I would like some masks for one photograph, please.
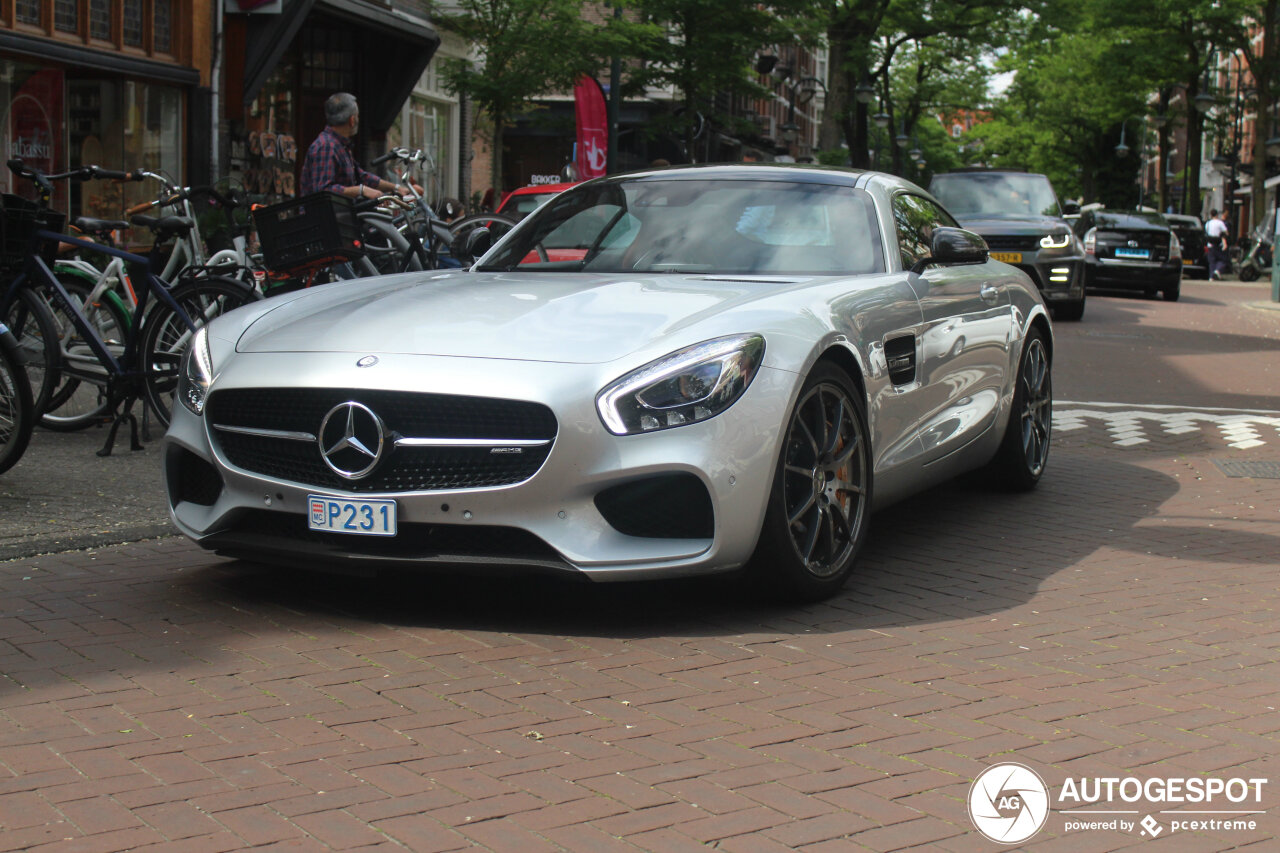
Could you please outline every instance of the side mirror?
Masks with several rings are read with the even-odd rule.
[[[1065,216],[1079,215],[1080,211],[1080,204],[1073,200],[1067,200],[1062,203],[1062,209]]]
[[[931,254],[919,260],[911,267],[911,271],[918,274],[923,272],[926,267],[932,265],[958,265],[984,263],[988,258],[989,249],[982,237],[977,234],[960,228],[950,227],[937,227],[934,232],[931,244]]]

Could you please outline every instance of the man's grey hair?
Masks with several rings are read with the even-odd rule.
[[[324,109],[327,125],[332,126],[340,126],[346,123],[350,117],[358,112],[357,102],[354,95],[344,92],[340,92],[331,96],[326,100]]]

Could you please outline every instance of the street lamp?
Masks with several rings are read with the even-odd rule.
[[[822,80],[816,77],[805,77],[791,83],[788,88],[788,113],[786,121],[779,127],[783,140],[787,143],[789,151],[791,145],[798,139],[800,129],[796,121],[796,104],[807,104],[815,97],[819,88],[825,91],[825,85]]]
[[[858,102],[865,104],[871,103],[875,98],[875,88],[864,78],[855,88],[855,97]]]

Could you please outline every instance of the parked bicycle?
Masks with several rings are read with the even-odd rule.
[[[235,279],[209,275],[188,278],[171,285],[158,274],[162,261],[157,254],[147,257],[60,233],[62,217],[50,208],[54,180],[138,180],[135,174],[88,166],[58,174],[46,174],[17,159],[7,161],[11,172],[36,184],[38,203],[5,193],[3,201],[5,243],[0,261],[13,267],[15,260],[22,266],[13,286],[49,293],[54,311],[64,314],[67,328],[59,339],[59,382],[40,423],[58,429],[77,429],[92,423],[109,422],[111,426],[100,455],[110,455],[119,427],[129,424],[132,449],[141,449],[133,407],[139,400],[166,427],[180,362],[195,330],[212,319],[261,296]],[[59,243],[122,260],[138,295],[121,340],[105,341],[51,268]],[[150,224],[158,239],[189,231],[195,225],[187,218],[170,216]]]

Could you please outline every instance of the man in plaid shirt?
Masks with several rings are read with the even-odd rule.
[[[301,196],[327,190],[353,198],[374,197],[383,193],[397,193],[403,196],[408,194],[408,190],[358,167],[354,160],[352,139],[359,128],[359,109],[354,96],[344,92],[332,95],[325,103],[326,127],[309,147],[302,169],[300,191]]]

